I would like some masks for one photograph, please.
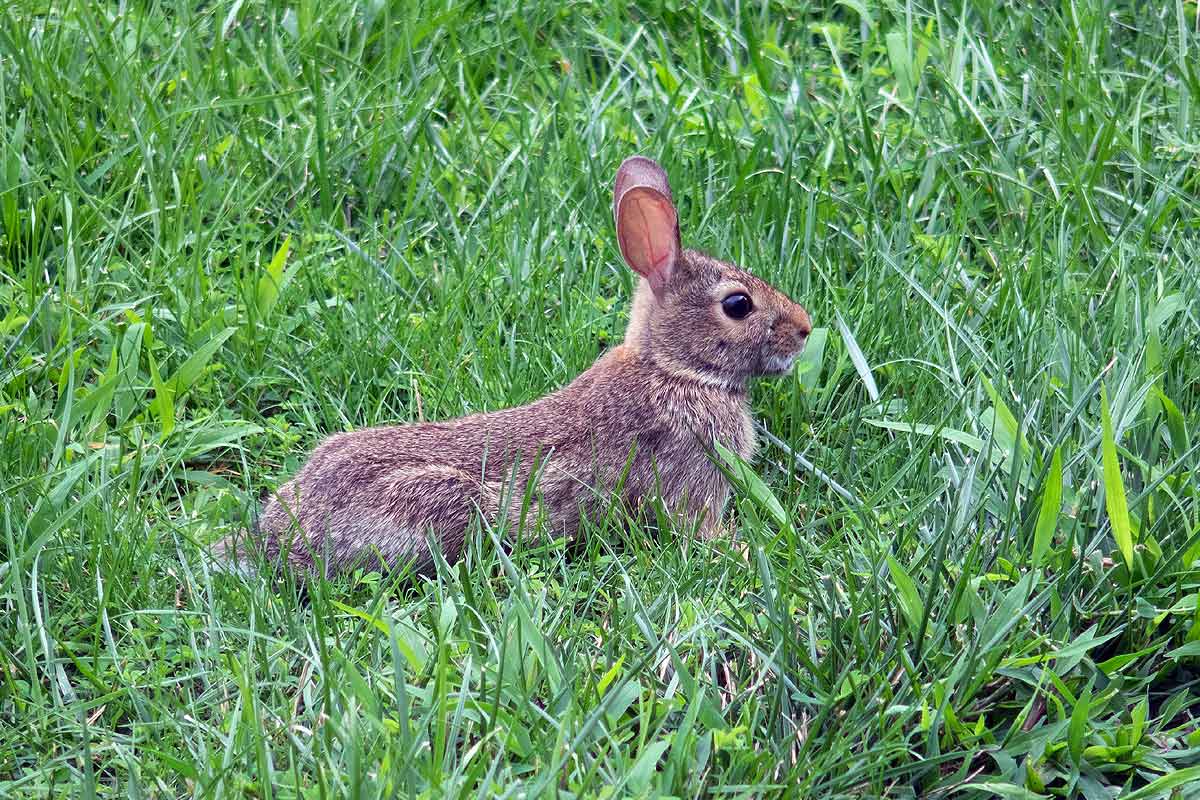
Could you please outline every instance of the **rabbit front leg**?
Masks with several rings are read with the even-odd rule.
[[[706,541],[732,538],[731,532],[724,520],[730,494],[728,485],[722,475],[714,469],[710,469],[707,473],[706,477],[692,503],[694,515],[700,519],[700,537]]]
[[[748,561],[749,557],[748,542],[743,538],[739,540],[735,535],[736,531],[735,520],[731,518],[727,519],[725,515],[725,501],[718,504],[709,504],[706,511],[706,515],[701,522],[698,532],[699,538],[706,542],[714,542],[718,540],[728,541],[732,550]]]
[[[699,532],[700,538],[706,541],[711,541],[719,539],[732,539],[732,533],[728,525],[719,517],[710,519],[706,518],[702,524]]]
[[[731,532],[723,519],[727,496],[726,492],[714,492],[706,497],[702,496],[693,502],[685,503],[681,516],[689,525],[690,529],[696,530],[699,538],[705,541],[711,541],[724,538],[731,538]]]
[[[660,501],[677,531],[686,532],[704,541],[709,541],[728,536],[729,532],[722,520],[729,494],[728,487],[720,473],[713,469],[699,470],[693,469],[686,474],[686,481],[674,483],[657,478],[653,496],[657,495],[656,503]]]

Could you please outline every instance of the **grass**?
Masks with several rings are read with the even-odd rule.
[[[812,3],[354,2],[13,2],[0,11],[0,793],[12,796],[414,796],[1200,797],[1200,28],[1195,0],[1005,4],[988,0]],[[416,584],[370,573],[297,586],[294,576],[241,578],[214,572],[206,548],[245,520],[262,492],[285,481],[323,434],[372,424],[445,417],[526,402],[570,380],[622,335],[632,284],[613,243],[609,190],[615,166],[633,151],[660,157],[672,176],[687,242],[744,264],[804,302],[819,328],[795,377],[754,386],[754,409],[771,438],[739,484],[735,546],[597,525],[576,553],[557,542],[504,553],[480,526],[460,563]]]

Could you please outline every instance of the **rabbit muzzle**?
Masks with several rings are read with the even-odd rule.
[[[803,351],[812,328],[811,321],[808,314],[802,307],[795,305],[789,313],[776,320],[773,331],[771,352],[765,353],[762,362],[762,374],[772,376],[784,375],[790,372],[796,359]]]

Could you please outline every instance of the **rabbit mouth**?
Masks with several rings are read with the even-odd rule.
[[[763,365],[763,373],[767,375],[784,375],[791,371],[798,352],[794,352],[786,355],[773,354],[766,358]]]

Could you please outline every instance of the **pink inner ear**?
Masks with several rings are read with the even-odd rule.
[[[660,294],[669,279],[679,253],[678,222],[676,210],[669,199],[655,189],[642,186],[636,186],[629,189],[619,200],[617,219],[618,242],[623,256],[633,269],[649,280],[656,294]]]
[[[632,188],[640,186],[656,190],[669,201],[673,200],[667,175],[660,165],[650,158],[635,155],[628,158],[621,164],[617,172],[614,184],[614,217],[625,193]]]

